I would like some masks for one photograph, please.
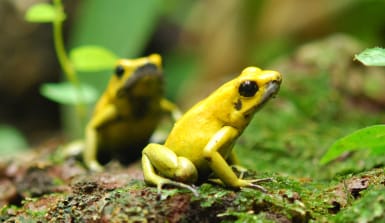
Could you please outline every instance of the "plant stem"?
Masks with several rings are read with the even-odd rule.
[[[61,17],[63,16],[57,16],[59,17],[55,19],[53,23],[53,32],[55,49],[58,57],[59,62],[67,78],[74,86],[79,87],[79,82],[75,71],[66,53],[64,45],[62,30],[62,21],[65,19]],[[57,11],[57,15],[63,15],[64,18],[64,16],[63,7],[61,1],[62,0],[54,0],[54,4],[55,8]]]
[[[53,0],[53,4],[55,8],[57,16],[53,22],[53,33],[55,50],[58,58],[59,63],[65,75],[67,80],[72,83],[72,84],[76,89],[77,94],[79,101],[76,106],[76,111],[80,120],[81,125],[85,122],[86,110],[83,102],[83,98],[81,90],[79,81],[74,68],[66,53],[64,45],[62,29],[63,20],[65,19],[65,15],[62,4],[61,0]]]

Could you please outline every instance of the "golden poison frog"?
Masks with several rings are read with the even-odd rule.
[[[282,78],[279,72],[267,70],[262,70],[256,67],[246,67],[238,77],[224,84],[205,99],[196,104],[177,121],[168,137],[163,145],[152,143],[146,146],[142,153],[142,164],[144,179],[148,184],[157,186],[160,193],[163,185],[172,185],[188,189],[197,194],[196,190],[189,185],[212,178],[219,183],[233,188],[248,187],[258,188],[265,192],[265,189],[257,183],[268,179],[242,179],[233,172],[231,165],[235,164],[235,156],[232,149],[236,139],[240,136],[251,120],[255,112],[259,110],[263,105],[279,91]]]
[[[165,111],[171,112],[175,119],[180,115],[179,111],[175,105],[163,97],[163,79],[161,63],[161,57],[155,53],[150,56],[131,60],[126,59],[122,59],[118,61],[114,72],[105,91],[99,100],[95,108],[93,115],[86,127],[86,141],[83,156],[86,166],[92,170],[97,171],[102,170],[101,162],[106,162],[113,158],[116,158],[125,163],[134,161],[140,157],[142,149],[147,145],[150,138]]]

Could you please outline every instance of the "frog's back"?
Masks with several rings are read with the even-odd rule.
[[[202,101],[188,111],[181,119],[176,122],[174,127],[166,140],[165,145],[172,150],[179,156],[185,157],[189,159],[199,166],[198,162],[199,163],[203,162],[203,158],[202,151],[203,149],[211,138],[223,125],[215,119],[213,114],[210,109],[207,109],[207,104]]]

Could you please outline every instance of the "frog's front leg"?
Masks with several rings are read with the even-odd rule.
[[[198,195],[197,191],[186,183],[195,183],[198,177],[198,173],[195,166],[191,161],[184,157],[178,157],[173,151],[168,148],[164,146],[159,144],[151,143],[144,148],[142,152],[142,164],[144,179],[148,184],[156,185],[158,189],[158,193],[160,193],[163,185],[173,185],[178,187],[185,188],[193,192],[196,196]]]
[[[97,152],[98,139],[97,135],[99,134],[97,132],[94,128],[88,127],[86,129],[86,146],[83,152],[83,159],[86,165],[90,170],[94,171],[99,172],[103,170],[103,166],[98,162],[97,157]]]
[[[101,111],[94,116],[87,125],[85,135],[86,139],[85,140],[85,148],[83,152],[83,159],[86,165],[90,170],[99,172],[103,170],[103,166],[99,163],[97,159],[98,147],[100,144],[100,137],[98,131],[102,126],[107,124],[115,119],[118,115],[117,111],[114,105],[107,106]]]
[[[245,187],[251,187],[259,189],[265,192],[266,190],[261,186],[256,183],[270,180],[272,179],[259,179],[247,180],[238,178],[224,158],[219,151],[222,150],[229,150],[232,148],[223,148],[226,147],[232,146],[232,142],[237,138],[239,134],[238,130],[234,128],[229,126],[225,126],[220,129],[211,139],[205,147],[203,151],[205,158],[208,162],[210,167],[217,177],[221,180],[223,184],[236,188]]]
[[[170,113],[173,120],[175,121],[180,120],[178,119],[182,116],[182,112],[179,109],[177,105],[176,105],[170,101],[164,98],[162,98],[161,102],[160,100],[160,105],[163,110]]]

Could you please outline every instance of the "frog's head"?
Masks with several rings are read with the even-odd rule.
[[[113,76],[110,82],[111,93],[115,93],[118,98],[130,96],[137,97],[144,97],[158,95],[162,95],[163,89],[163,77],[162,70],[161,59],[160,55],[156,54],[151,54],[153,55],[132,60],[126,59],[120,59],[117,63]]]
[[[238,91],[238,95],[237,99],[234,103],[234,109],[240,112],[247,118],[264,105],[268,100],[276,95],[279,90],[282,79],[280,72],[269,70],[262,70],[256,67],[246,67],[242,72],[235,83]]]
[[[279,90],[282,79],[281,74],[275,71],[267,70],[262,70],[256,67],[246,67],[239,76],[226,84],[225,84],[221,90],[221,96],[224,101],[222,107],[227,107],[231,111],[227,111],[228,115],[222,116],[221,120],[230,124],[240,129],[245,127],[249,122],[256,111],[260,109],[268,100],[276,95]]]

